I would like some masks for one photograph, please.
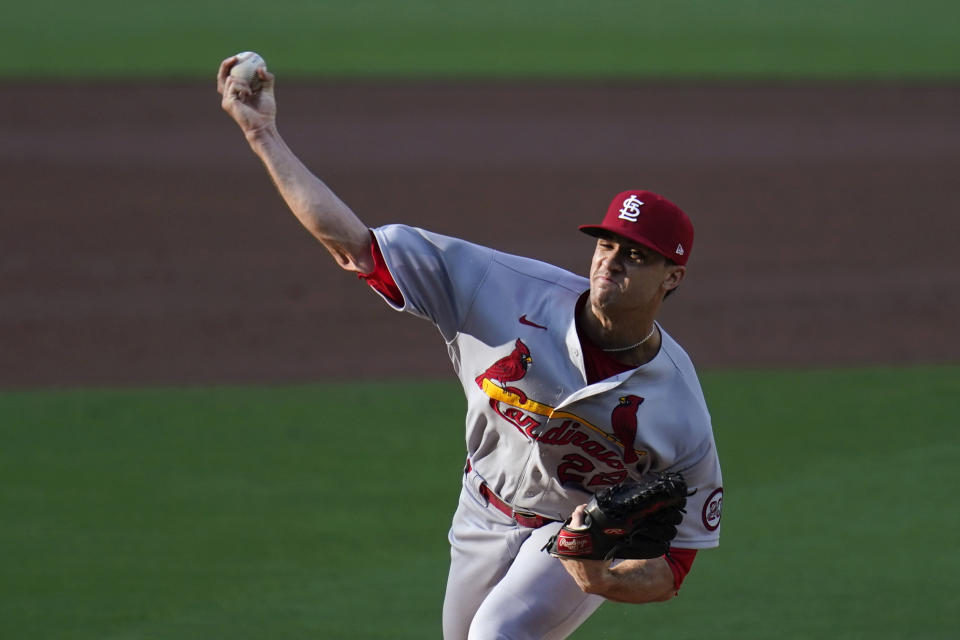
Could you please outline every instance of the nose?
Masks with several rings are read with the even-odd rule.
[[[600,263],[607,271],[614,272],[622,270],[623,264],[619,252],[615,251],[604,252],[600,257]]]

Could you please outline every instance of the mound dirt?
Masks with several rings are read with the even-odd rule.
[[[279,128],[294,149],[371,226],[400,221],[586,272],[593,243],[576,225],[599,221],[613,193],[642,187],[665,194],[690,213],[697,230],[687,281],[665,307],[663,322],[701,367],[789,367],[956,361],[960,358],[960,261],[957,257],[960,202],[960,87],[723,86],[515,83],[286,83],[280,78]],[[429,324],[391,311],[354,276],[340,270],[289,214],[209,84],[6,85],[0,109],[0,387],[235,383],[450,375],[444,343]]]

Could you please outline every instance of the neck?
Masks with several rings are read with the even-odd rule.
[[[660,333],[656,330],[653,313],[646,314],[634,313],[619,315],[592,305],[589,300],[581,309],[581,321],[583,330],[589,340],[600,348],[609,352],[617,359],[627,363],[639,365],[651,360],[658,353],[661,343]]]

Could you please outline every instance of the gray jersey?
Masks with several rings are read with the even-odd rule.
[[[466,440],[472,482],[483,482],[514,508],[561,520],[599,489],[654,471],[681,471],[695,494],[688,499],[687,512],[673,545],[684,548],[710,548],[718,545],[722,488],[721,474],[709,415],[697,376],[687,353],[661,328],[662,345],[656,357],[647,364],[591,385],[587,383],[574,317],[577,300],[590,286],[587,279],[543,262],[510,255],[460,240],[401,225],[392,225],[373,230],[388,268],[405,299],[402,310],[434,322],[443,337],[467,399]]]

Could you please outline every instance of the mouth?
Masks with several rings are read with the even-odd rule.
[[[612,276],[604,274],[595,274],[593,279],[596,284],[602,285],[606,285],[614,287],[619,287],[619,284]]]

